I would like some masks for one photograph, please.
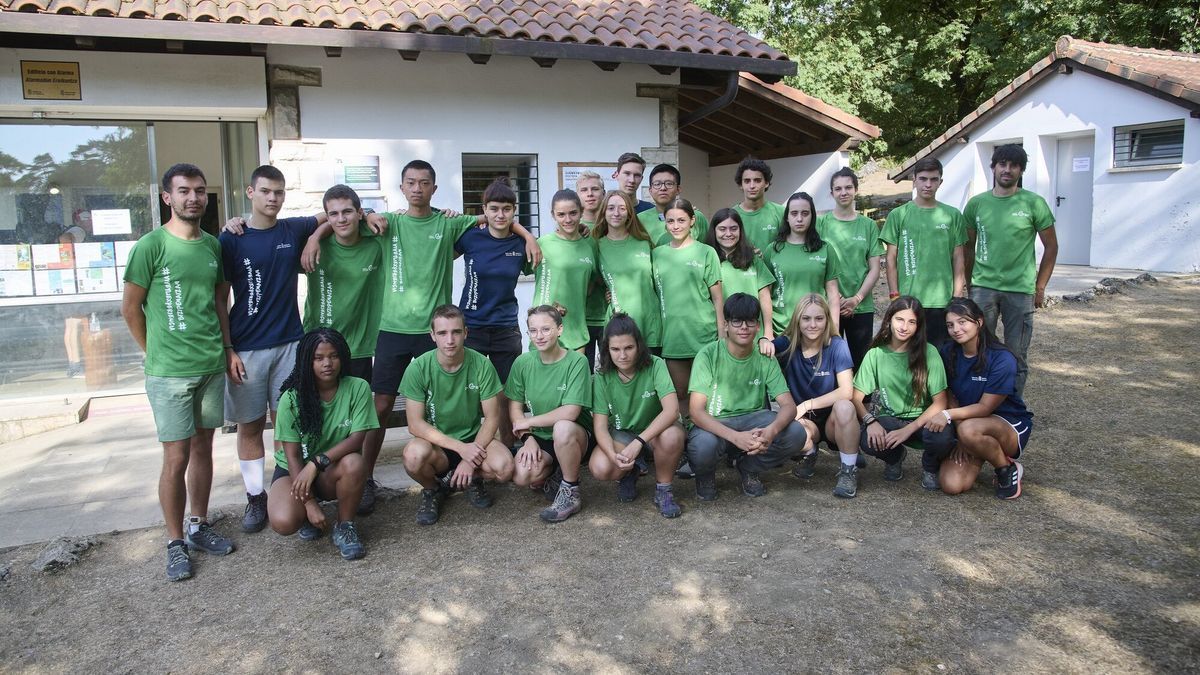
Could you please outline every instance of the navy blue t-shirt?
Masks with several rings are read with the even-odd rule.
[[[846,341],[838,336],[833,336],[829,345],[811,358],[804,357],[800,349],[795,351],[784,370],[785,379],[796,404],[830,393],[838,388],[837,373],[853,369],[853,361]],[[789,337],[781,336],[774,339],[776,354],[783,354],[790,344]],[[821,368],[817,369],[818,356]]]
[[[459,305],[465,316],[467,327],[505,327],[518,326],[518,304],[515,295],[515,286],[525,264],[525,241],[514,234],[499,240],[492,236],[487,228],[475,228],[464,233],[455,244],[455,251],[464,257],[465,282]]]
[[[646,201],[639,199],[635,208],[635,214],[652,209],[656,208],[654,203]]]
[[[960,407],[980,403],[983,394],[994,394],[1006,397],[993,412],[1010,421],[1031,421],[1033,416],[1016,392],[1017,361],[1014,355],[1006,349],[992,348],[987,351],[986,371],[982,373],[973,372],[979,356],[967,358],[963,355],[961,346],[953,342],[942,345],[941,353],[947,372],[948,385]],[[956,355],[955,373],[950,372],[950,354]]]
[[[219,237],[222,251],[225,278],[232,286],[234,302],[229,311],[231,341],[237,351],[264,349],[299,340],[303,334],[297,299],[297,278],[300,271],[300,257],[307,240],[317,227],[317,219],[312,217],[277,219],[274,227],[262,231],[247,226],[241,236],[222,231]]]

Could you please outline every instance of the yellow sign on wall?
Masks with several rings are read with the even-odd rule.
[[[79,62],[31,61],[20,61],[23,90],[23,97],[27,100],[82,100]]]

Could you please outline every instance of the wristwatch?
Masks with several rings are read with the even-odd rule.
[[[311,460],[316,466],[319,472],[328,469],[332,462],[328,456],[324,454],[317,454]]]

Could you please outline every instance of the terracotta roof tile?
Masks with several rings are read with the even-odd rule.
[[[975,110],[936,138],[927,146],[903,162],[898,170],[888,176],[900,181],[917,161],[937,151],[944,145],[968,130],[971,123],[986,117],[1008,98],[1036,80],[1055,64],[1065,62],[1146,87],[1195,111],[1200,110],[1200,54],[1124,46],[1115,44],[1090,42],[1063,36],[1057,40],[1053,51],[984,102]]]
[[[748,33],[704,11],[688,0],[618,0],[610,3],[593,0],[501,0],[484,4],[467,0],[313,0],[272,0],[244,2],[237,0],[0,0],[0,12],[19,11],[129,17],[151,19],[294,25],[444,33],[473,36],[477,35],[647,49],[659,49],[786,61],[786,56]]]

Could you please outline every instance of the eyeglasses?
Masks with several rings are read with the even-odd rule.
[[[757,326],[758,322],[757,320],[730,320],[728,323],[731,327],[736,328],[752,327]]]
[[[678,183],[671,181],[655,181],[650,184],[653,189],[668,189],[676,187]]]

